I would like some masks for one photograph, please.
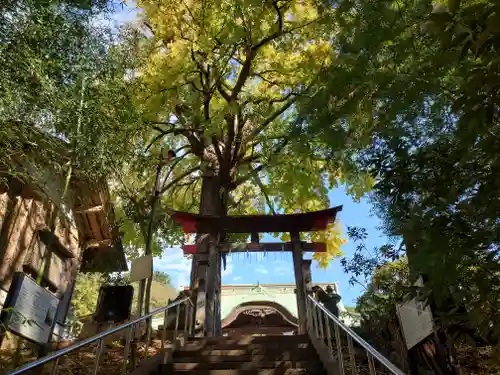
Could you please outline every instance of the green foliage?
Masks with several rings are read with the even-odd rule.
[[[72,308],[75,318],[78,319],[93,314],[96,310],[97,302],[100,288],[105,284],[105,280],[101,274],[89,273],[84,274],[80,273],[77,277],[72,302]]]
[[[375,1],[343,1],[338,8],[337,19],[341,27],[335,42],[340,56],[325,72],[322,86],[312,98],[301,105],[310,132],[323,134],[333,151],[337,149],[339,140],[354,140],[355,147],[347,151],[348,156],[363,173],[370,173],[375,180],[373,200],[389,235],[403,238],[413,277],[421,273],[425,276],[429,302],[434,304],[438,322],[458,334],[465,330],[497,342],[500,298],[497,288],[499,273],[498,179],[499,157],[499,85],[498,75],[500,30],[498,26],[499,4],[490,1],[450,2],[433,4],[429,1]],[[357,269],[358,275],[369,274],[374,265],[368,264],[366,269]]]
[[[353,254],[350,258],[344,257],[341,260],[342,267],[345,273],[352,275],[349,281],[353,286],[356,282],[365,288],[372,280],[373,275],[388,262],[400,259],[403,253],[402,249],[397,247],[393,244],[387,244],[377,248],[369,249],[366,244],[367,238],[367,232],[365,228],[351,227],[347,228],[349,238],[357,245]]]
[[[361,315],[365,321],[372,326],[376,326],[387,321],[388,317],[394,314],[396,305],[403,303],[408,296],[410,289],[408,262],[406,256],[393,262],[386,262],[378,267],[374,273],[365,293],[358,298],[356,309]]]
[[[166,285],[170,285],[171,281],[169,276],[167,273],[159,271],[154,271],[153,274],[153,280],[159,283]]]
[[[292,127],[297,121],[296,105],[300,100],[316,90],[323,66],[331,61],[334,52],[329,42],[335,32],[330,25],[332,9],[314,1],[270,2],[237,1],[202,1],[182,2],[165,0],[161,2],[142,1],[137,4],[144,9],[143,22],[148,34],[137,43],[143,59],[136,69],[137,73],[129,84],[129,90],[135,92],[143,117],[143,139],[147,141],[145,156],[137,158],[137,163],[130,163],[127,174],[136,176],[126,182],[131,188],[127,195],[137,198],[127,216],[145,217],[157,166],[161,160],[162,150],[175,149],[178,156],[164,167],[160,190],[162,207],[214,214],[244,214],[308,211],[329,207],[328,187],[340,182],[353,182],[352,191],[357,197],[371,188],[370,175],[360,177],[341,155],[328,153],[317,137],[301,138],[301,131]],[[217,198],[212,193],[211,204],[200,207],[201,190],[207,174],[212,174]],[[331,258],[338,254],[341,240],[332,248]],[[161,209],[156,223],[165,223]],[[165,8],[173,17],[163,17]],[[169,226],[162,235],[173,232]],[[333,229],[329,237],[340,234]]]
[[[27,145],[38,154],[40,164],[60,164],[53,166],[66,172],[77,169],[90,177],[97,178],[109,173],[129,155],[130,148],[125,146],[134,142],[133,134],[136,128],[135,108],[126,89],[127,85],[124,77],[134,59],[129,53],[131,49],[119,48],[115,43],[115,33],[96,22],[96,18],[104,17],[109,2],[103,1],[57,1],[43,2],[26,0],[17,2],[7,1],[0,4],[0,63],[2,67],[0,74],[0,137],[1,141],[0,164],[6,173],[23,179],[22,172],[13,167],[28,152]],[[65,160],[61,163],[61,157],[54,150],[62,151]],[[54,135],[51,141],[45,134]]]
[[[407,350],[403,338],[397,316],[396,307],[411,298],[415,291],[411,286],[410,272],[407,258],[400,249],[391,244],[369,250],[366,245],[368,239],[366,230],[362,228],[348,227],[349,238],[356,244],[356,249],[352,257],[342,259],[341,264],[345,272],[351,275],[350,281],[351,285],[356,283],[364,287],[364,292],[358,299],[353,317],[361,316],[361,325],[358,332],[368,341],[387,356],[394,363],[404,371],[408,372],[408,365]]]
[[[352,306],[344,306],[344,307],[348,313],[356,313],[356,307]]]

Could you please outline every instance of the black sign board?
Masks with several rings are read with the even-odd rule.
[[[131,285],[124,286],[109,286],[101,287],[98,301],[97,310],[95,316],[95,320],[100,323],[105,322],[118,322],[126,320],[130,318],[134,289]]]

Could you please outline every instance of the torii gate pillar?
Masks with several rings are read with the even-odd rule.
[[[206,280],[208,265],[208,260],[199,260],[198,263],[198,274],[197,276],[198,280],[196,302],[195,319],[195,323],[204,324],[206,316],[206,291],[207,285]]]
[[[312,260],[308,259],[309,260],[302,260],[302,267],[304,276],[305,288],[306,297],[312,294],[312,283],[311,266]]]
[[[294,268],[296,284],[296,294],[297,304],[298,308],[299,334],[306,334],[306,291],[302,260],[302,245],[300,239],[300,234],[297,232],[292,232],[291,235],[292,251]]]

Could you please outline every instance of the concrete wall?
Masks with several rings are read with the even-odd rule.
[[[295,284],[264,284],[260,285],[226,285],[222,286],[221,303],[221,318],[225,319],[234,308],[244,302],[259,301],[268,301],[278,303],[287,309],[294,317],[298,317],[297,307],[297,303],[295,291]],[[339,287],[338,282],[327,284],[312,283],[318,285],[324,289],[329,285],[338,293]],[[346,310],[341,301],[338,305],[341,312]]]

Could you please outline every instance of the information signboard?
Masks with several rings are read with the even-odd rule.
[[[153,259],[151,255],[146,255],[135,259],[131,262],[131,266],[130,279],[131,282],[138,281],[151,277],[152,271]]]
[[[414,298],[402,305],[397,306],[397,310],[406,343],[408,349],[410,349],[428,336],[433,333],[433,320],[430,308],[422,301],[417,300],[417,298]]]
[[[31,278],[22,272],[16,273],[8,293],[4,307],[7,311],[2,317],[3,323],[10,331],[36,343],[43,344],[48,342],[55,322],[59,299],[50,292],[39,285]]]

